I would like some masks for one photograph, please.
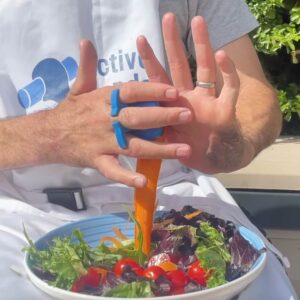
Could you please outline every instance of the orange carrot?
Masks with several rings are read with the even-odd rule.
[[[108,241],[110,242],[117,248],[121,248],[122,246],[121,240],[120,242],[117,238],[116,238],[108,236],[103,236],[99,241],[100,244],[106,242],[104,241]]]
[[[184,217],[189,220],[197,216],[203,212],[200,210],[196,210],[195,212],[188,214],[187,213]]]
[[[134,197],[135,207],[135,217],[137,221],[141,226],[141,230],[143,235],[143,242],[142,249],[144,254],[148,256],[150,252],[151,248],[151,235],[156,202],[156,192],[158,179],[160,171],[161,163],[161,159],[138,159],[136,168],[137,172],[145,175],[148,179],[146,187],[142,188],[136,188]],[[135,245],[138,250],[139,244],[138,238],[139,230],[137,226],[135,228]]]
[[[112,228],[113,231],[120,240],[128,240],[128,237],[127,237],[123,234],[119,228],[115,227]]]

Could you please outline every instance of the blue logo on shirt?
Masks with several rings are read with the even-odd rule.
[[[78,65],[74,58],[70,57],[66,57],[62,62],[54,58],[46,58],[39,62],[34,68],[32,74],[32,81],[23,88],[18,91],[18,101],[23,108],[28,109],[32,107],[39,102],[44,100],[46,101],[50,100],[55,104],[60,102],[65,98],[69,91],[71,81],[75,79],[77,74]],[[112,53],[105,58],[101,58],[98,60],[97,67],[98,75],[103,78],[113,74],[116,75],[116,79],[113,84],[121,83],[116,73],[127,73],[126,81],[130,80],[127,74],[131,74],[131,80],[138,81],[148,81],[147,77],[139,76],[138,70],[144,69],[142,60],[136,51],[133,51],[124,53],[122,49],[119,49],[116,53]]]
[[[33,81],[22,89],[18,91],[18,100],[22,107],[26,109],[41,101],[45,99],[50,99],[58,102],[62,101],[70,90],[69,84],[76,76],[78,68],[77,62],[71,57],[67,57],[61,62],[56,59],[52,58],[48,58],[43,60],[36,65],[32,73],[32,77]]]

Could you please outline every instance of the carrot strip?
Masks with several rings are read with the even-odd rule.
[[[113,231],[119,239],[124,240],[128,240],[128,237],[127,237],[123,234],[119,228],[115,227],[112,228]]]
[[[116,248],[118,248],[122,247],[122,245],[121,241],[120,241],[116,238],[107,236],[103,236],[100,240],[99,242],[101,243],[105,243],[103,242],[108,241],[114,244]]]
[[[136,188],[134,196],[135,212],[135,216],[137,221],[141,226],[143,237],[143,242],[142,249],[145,255],[149,255],[151,248],[151,234],[152,230],[154,213],[156,206],[156,192],[158,179],[160,171],[161,163],[161,159],[138,159],[136,168],[137,172],[145,175],[148,179],[146,187],[142,188]],[[139,249],[139,243],[138,238],[139,230],[137,226],[135,228],[135,245],[136,249]]]
[[[192,213],[188,214],[187,214],[184,216],[185,218],[190,220],[191,219],[197,216],[203,212],[199,210],[198,210]]]

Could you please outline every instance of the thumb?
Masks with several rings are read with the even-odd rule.
[[[80,61],[77,76],[75,81],[71,89],[71,94],[76,95],[92,91],[92,90],[96,89],[97,85],[96,73],[97,69],[97,54],[95,49],[91,41],[87,40],[80,40]]]

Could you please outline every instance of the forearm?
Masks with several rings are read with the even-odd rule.
[[[261,151],[273,143],[280,133],[282,122],[282,117],[279,105],[279,102],[275,92],[269,84],[265,81],[260,81],[253,79],[248,79],[241,87],[241,91],[237,106],[237,117],[241,125],[241,131],[244,137],[250,142],[254,149],[254,154],[255,156]]]
[[[0,169],[6,169],[50,163],[53,161],[51,146],[53,143],[53,139],[54,131],[50,130],[52,125],[49,122],[49,111],[43,111],[27,116],[0,120]]]

